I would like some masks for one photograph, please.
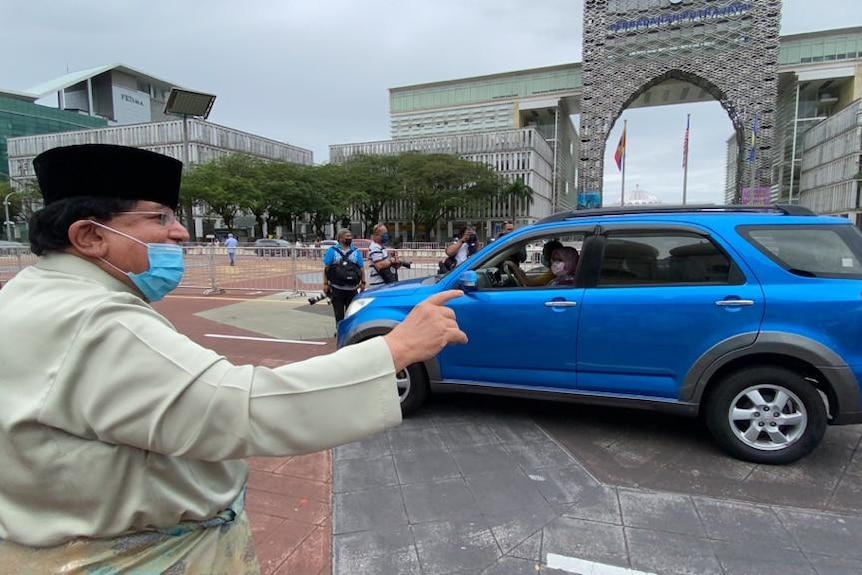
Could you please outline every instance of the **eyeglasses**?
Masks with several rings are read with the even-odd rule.
[[[124,211],[119,213],[126,214],[132,214],[145,215],[160,216],[159,223],[161,227],[170,227],[176,220],[176,216],[173,210],[168,210],[166,211]]]

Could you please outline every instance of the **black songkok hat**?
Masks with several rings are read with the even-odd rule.
[[[32,160],[45,205],[68,197],[87,196],[152,201],[177,209],[182,170],[182,162],[161,154],[133,147],[102,144],[85,144],[49,149]]]

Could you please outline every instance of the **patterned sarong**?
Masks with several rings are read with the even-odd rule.
[[[250,524],[243,508],[244,492],[232,506],[211,519],[200,522],[184,522],[170,528],[151,530],[104,539],[76,539],[54,547],[38,548],[21,545],[0,539],[0,570],[5,575],[40,575],[55,574],[118,575],[122,574],[139,575],[260,575],[252,540]]]

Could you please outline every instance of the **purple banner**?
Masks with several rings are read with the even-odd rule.
[[[745,205],[768,205],[770,202],[771,188],[767,187],[762,187],[754,188],[746,187],[741,190],[740,204]]]

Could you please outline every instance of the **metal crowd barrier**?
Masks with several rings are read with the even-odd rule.
[[[35,263],[38,257],[31,252],[29,247],[7,247],[0,244],[0,283],[4,283],[26,267]]]
[[[205,294],[224,293],[230,291],[259,292],[285,292],[290,296],[305,296],[321,292],[323,288],[323,256],[329,247],[265,247],[237,246],[233,265],[231,265],[227,248],[222,245],[208,244],[184,244],[186,270],[180,288],[200,289]],[[411,261],[411,269],[399,268],[399,279],[408,279],[436,274],[438,262],[445,257],[443,250],[402,249],[396,251],[401,259]],[[369,259],[367,247],[360,250],[366,263],[365,268],[366,280],[369,273],[368,265]]]
[[[230,262],[228,248],[217,244],[184,244],[185,264],[185,273],[180,287],[201,291],[206,295],[240,291],[248,293],[287,293],[288,297],[312,295],[323,291],[323,256],[328,248],[314,247],[255,247],[250,245],[237,247],[233,266]],[[411,261],[411,268],[399,268],[398,273],[400,280],[430,276],[437,273],[438,263],[446,257],[443,249],[403,248],[396,250],[400,259]],[[5,282],[26,267],[36,262],[37,258],[28,247],[4,247],[0,244],[0,282]],[[527,247],[529,263],[539,263],[541,259],[541,248]],[[369,260],[367,249],[362,249],[366,279],[369,279]]]
[[[404,242],[401,244],[401,248],[409,250],[440,250],[445,248],[446,243],[432,242]]]

